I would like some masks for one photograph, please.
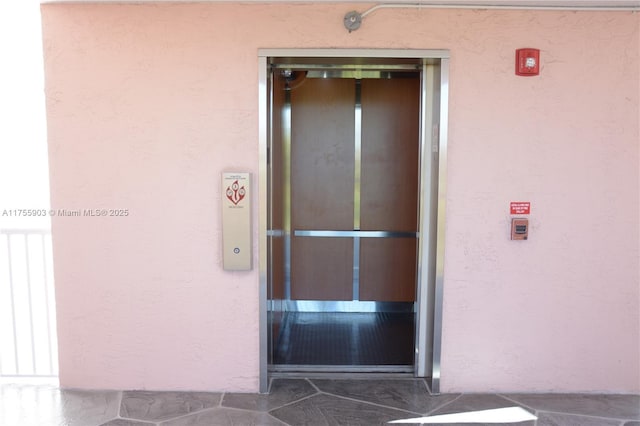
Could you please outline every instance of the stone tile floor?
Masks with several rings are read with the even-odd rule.
[[[281,425],[379,425],[396,420],[518,406],[537,416],[537,420],[517,423],[500,423],[505,425],[540,426],[640,426],[640,395],[544,394],[455,394],[431,395],[425,381],[418,379],[362,379],[356,380],[336,379],[273,379],[269,395],[251,394],[195,392],[107,391],[60,390],[56,386],[7,384],[0,385],[0,426],[42,426],[57,425],[80,426],[136,426]]]

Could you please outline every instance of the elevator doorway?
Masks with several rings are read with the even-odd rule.
[[[382,372],[429,376],[433,372],[437,244],[439,151],[438,146],[442,73],[442,58],[285,57],[265,57],[266,109],[266,165],[263,179],[266,192],[266,230],[265,289],[266,363],[271,372]]]

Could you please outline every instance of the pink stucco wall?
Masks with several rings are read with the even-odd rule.
[[[63,5],[43,5],[43,18],[52,206],[58,209],[128,209],[128,217],[53,217],[61,384],[67,387],[257,391],[258,387],[258,272],[226,273],[221,266],[219,181],[222,170],[258,171],[257,49],[262,47],[443,48],[451,51],[449,146],[442,380],[443,391],[640,391],[639,198],[639,14],[625,13],[383,9],[369,16],[359,31],[348,34],[341,25],[344,12],[364,6],[323,4]],[[532,201],[530,241],[509,242],[509,201]],[[522,46],[542,49],[541,76],[526,79],[513,75],[514,50]]]

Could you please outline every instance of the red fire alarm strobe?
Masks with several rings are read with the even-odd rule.
[[[516,75],[523,76],[534,76],[539,74],[539,64],[540,50],[533,48],[524,48],[516,50]]]

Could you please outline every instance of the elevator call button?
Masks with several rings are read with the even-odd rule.
[[[222,232],[223,254],[223,269],[231,271],[244,271],[252,269],[251,249],[252,245],[251,236],[251,184],[250,173],[222,173]]]

